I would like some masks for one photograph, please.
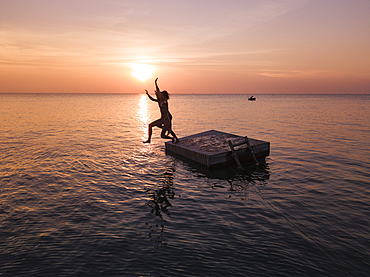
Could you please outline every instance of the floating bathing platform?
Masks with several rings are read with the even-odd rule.
[[[189,160],[197,163],[209,168],[220,168],[237,163],[239,163],[238,160],[243,163],[255,163],[257,159],[260,162],[264,161],[266,156],[268,156],[270,152],[270,143],[263,141],[231,134],[214,130],[208,131],[181,138],[179,143],[166,142],[165,145],[166,153],[171,155]],[[234,159],[236,155],[238,159]],[[248,142],[250,146],[249,149]]]

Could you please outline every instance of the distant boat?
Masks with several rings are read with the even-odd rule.
[[[256,99],[257,98],[253,97],[253,95],[249,97],[248,100],[251,101],[255,101]]]

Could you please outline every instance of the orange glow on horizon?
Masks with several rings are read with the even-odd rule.
[[[248,94],[277,93],[359,93],[370,94],[370,19],[367,12],[370,8],[370,1],[341,1],[333,3],[326,1],[256,1],[252,4],[248,1],[237,1],[232,5],[226,1],[214,3],[211,10],[205,2],[197,1],[190,3],[178,1],[166,2],[160,0],[153,2],[128,1],[123,4],[118,1],[93,1],[86,10],[86,1],[81,0],[73,1],[67,5],[62,1],[54,1],[46,5],[36,1],[22,1],[22,6],[16,1],[7,0],[0,3],[0,93],[12,92],[57,93],[141,93],[147,90],[157,76],[171,93],[244,93]]]

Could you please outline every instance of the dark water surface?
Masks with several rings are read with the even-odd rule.
[[[235,168],[209,172],[165,154],[164,141],[159,138],[159,130],[155,128],[152,144],[142,144],[147,136],[147,124],[160,116],[157,104],[138,94],[124,95],[0,94],[0,276],[370,276],[370,95],[257,95],[257,102],[247,101],[248,95],[173,95],[170,102],[174,131],[181,137],[212,129],[269,141],[271,145],[271,154],[267,159],[267,170],[250,165],[244,174],[235,174]]]

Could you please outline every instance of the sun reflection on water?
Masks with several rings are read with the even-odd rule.
[[[148,103],[147,98],[145,94],[143,94],[140,99],[139,104],[139,111],[138,109],[139,118],[142,124],[143,139],[145,139],[147,137],[148,133],[148,123],[149,119],[148,110]]]

